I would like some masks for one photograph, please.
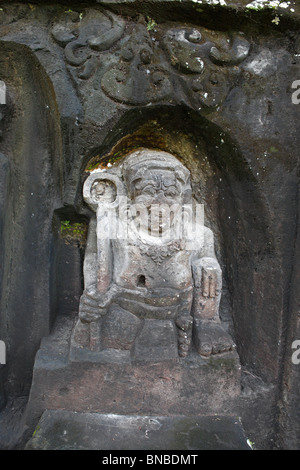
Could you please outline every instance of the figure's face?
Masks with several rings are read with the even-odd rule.
[[[150,170],[146,171],[142,178],[135,183],[133,194],[133,203],[141,207],[145,208],[144,215],[139,218],[140,226],[143,231],[147,231],[154,236],[160,236],[166,234],[172,226],[176,210],[181,209],[183,200],[182,193],[182,185],[171,170],[159,170]],[[172,210],[170,211],[171,206]]]
[[[133,198],[134,196],[134,203],[143,204],[148,207],[153,204],[166,204],[170,206],[175,203],[180,204],[182,203],[182,186],[172,171],[168,170],[148,170],[140,180],[135,184]]]

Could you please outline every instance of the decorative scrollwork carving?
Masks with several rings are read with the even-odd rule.
[[[80,15],[79,13],[73,12],[60,18],[59,22],[54,25],[52,29],[52,36],[59,45],[65,48],[65,58],[67,63],[72,66],[77,67],[86,64],[84,73],[82,73],[80,78],[89,78],[96,65],[96,63],[92,55],[92,50],[97,51],[101,51],[108,50],[114,43],[120,39],[124,32],[125,24],[123,19],[109,12],[105,12],[89,9],[85,15]]]
[[[52,28],[53,39],[64,49],[66,62],[76,82],[88,81],[98,69],[96,86],[92,90],[97,89],[96,93],[103,92],[114,101],[128,105],[143,105],[161,102],[187,102],[196,109],[212,110],[217,108],[226,97],[230,87],[230,76],[238,70],[233,68],[242,62],[249,54],[250,44],[241,32],[230,36],[224,33],[211,31],[204,28],[188,27],[174,27],[166,29],[162,26],[156,26],[154,31],[149,31],[145,20],[141,17],[135,25],[128,24],[120,17],[111,13],[88,9],[85,15],[73,12],[62,17]],[[81,92],[87,93],[89,85]]]
[[[211,32],[207,30],[199,30],[195,28],[184,28],[172,28],[167,31],[163,39],[163,46],[174,69],[183,76],[188,90],[190,91],[189,96],[195,107],[213,108],[219,106],[228,93],[228,86],[227,81],[228,71],[219,65],[230,67],[239,64],[249,55],[250,45],[242,34],[238,34],[231,38],[224,34]]]
[[[152,102],[157,102],[170,96],[172,89],[167,70],[163,65],[153,60],[154,56],[154,51],[149,34],[144,24],[138,23],[132,34],[128,39],[121,49],[119,62],[110,68],[104,75],[101,82],[102,87],[106,94],[112,98],[127,104],[146,104]]]

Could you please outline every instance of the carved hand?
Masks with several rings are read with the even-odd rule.
[[[192,266],[195,287],[201,288],[202,296],[206,298],[213,298],[217,296],[221,292],[222,280],[222,274],[220,266],[215,258],[208,257],[206,258],[202,258],[194,262]]]
[[[103,316],[107,313],[110,304],[116,292],[115,288],[111,287],[105,294],[101,293],[97,290],[95,284],[86,289],[83,293],[80,300],[79,317],[83,323],[87,323],[99,320]]]

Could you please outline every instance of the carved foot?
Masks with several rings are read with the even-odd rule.
[[[197,321],[194,325],[194,340],[196,348],[199,354],[203,356],[209,356],[213,354],[217,354],[226,352],[234,350],[236,347],[231,337],[224,329],[221,324],[213,321]]]

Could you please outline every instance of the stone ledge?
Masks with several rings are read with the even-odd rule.
[[[178,415],[189,416],[216,414],[235,414],[235,404],[240,394],[240,381],[241,369],[238,355],[235,351],[204,359],[195,353],[178,361],[166,360],[159,362],[124,362],[123,358],[118,358],[93,362],[85,360],[71,361],[69,357],[69,345],[71,330],[69,321],[64,321],[50,336],[44,339],[37,354],[34,368],[32,385],[26,415],[26,424],[32,433],[43,412],[47,409],[67,410],[71,411],[122,414],[131,414],[174,416]]]
[[[114,415],[94,413],[78,413],[60,410],[45,410],[34,434],[25,447],[29,450],[159,450],[250,450],[240,419],[230,416],[206,416],[188,417],[142,416]]]

